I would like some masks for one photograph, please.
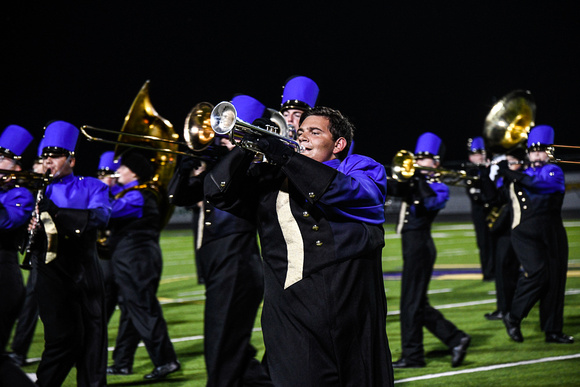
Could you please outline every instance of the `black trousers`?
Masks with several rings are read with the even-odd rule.
[[[253,328],[259,306],[263,298],[264,286],[262,261],[260,257],[255,234],[240,233],[224,237],[204,244],[196,254],[206,286],[206,301],[204,313],[204,354],[208,378],[206,386],[272,386],[270,379],[255,356],[257,351],[250,343]]]
[[[36,327],[39,317],[39,312],[37,298],[34,291],[36,284],[37,273],[36,264],[36,259],[31,262],[33,266],[29,273],[28,279],[26,285],[26,293],[23,305],[19,315],[13,339],[12,338],[11,348],[14,353],[21,355],[26,358],[33,339]]]
[[[36,386],[26,374],[17,366],[13,362],[8,356],[9,355],[2,353],[4,354],[0,354],[0,387],[32,387]]]
[[[548,216],[534,218],[523,222],[511,231],[512,244],[523,269],[523,274],[519,278],[511,309],[511,315],[518,319],[525,318],[536,302],[540,301],[540,325],[542,330],[546,332],[561,332],[563,327],[563,317],[565,288],[568,258],[568,245],[566,232],[559,216]]]
[[[0,346],[0,353],[4,353],[13,327],[20,311],[25,295],[24,285],[21,270],[18,263],[18,256],[16,251],[6,250],[0,250]]]
[[[503,313],[504,315],[511,310],[512,301],[514,296],[517,283],[520,272],[519,268],[520,264],[512,245],[509,228],[507,231],[493,235],[496,262],[495,269],[496,274],[495,278],[497,305],[497,309]]]
[[[99,259],[103,275],[105,294],[105,309],[106,321],[109,322],[118,304],[119,293],[118,286],[115,280],[112,259]]]
[[[162,270],[162,258],[158,240],[138,238],[127,236],[115,248],[113,254],[113,263],[115,279],[119,288],[121,317],[113,358],[115,365],[132,369],[135,353],[139,343],[142,339],[155,367],[178,360],[170,339],[160,303],[156,297]]]
[[[450,348],[457,346],[465,333],[460,330],[450,321],[445,319],[444,315],[429,304],[427,293],[436,257],[436,250],[430,230],[411,230],[402,232],[403,268],[400,307],[401,313],[400,317],[401,323],[402,357],[412,362],[424,362],[423,331],[423,326]]]
[[[45,347],[37,370],[38,386],[61,386],[71,369],[76,365],[78,386],[106,386],[107,330],[104,314],[104,294],[101,270],[95,252],[94,256],[83,256],[63,258],[59,257],[47,264],[37,259],[38,274],[35,291],[38,301],[40,316],[44,326]]]
[[[481,268],[484,280],[492,280],[495,276],[495,262],[492,236],[486,221],[487,209],[481,204],[472,202],[471,207],[471,212],[476,238],[477,245],[479,252]]]

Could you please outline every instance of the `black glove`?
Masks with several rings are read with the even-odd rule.
[[[278,127],[274,122],[269,119],[265,118],[257,118],[259,119],[255,119],[252,123],[253,126],[255,126],[259,127],[263,129],[267,129],[267,126],[271,126]]]
[[[287,144],[281,140],[273,137],[269,137],[265,136],[259,138],[257,143],[258,147],[267,158],[271,162],[278,165],[282,165],[286,164],[289,160],[295,153],[293,149]]]
[[[435,193],[428,183],[425,175],[421,176],[414,176],[411,183],[412,189],[412,196],[413,200],[421,200],[428,197],[435,196]]]
[[[187,156],[182,159],[180,164],[179,166],[179,170],[182,174],[187,175],[193,170],[201,166],[201,162],[198,158]]]
[[[53,201],[45,197],[39,201],[38,206],[39,213],[46,212],[48,212],[52,217],[56,214],[59,209],[59,207],[55,205]]]
[[[503,172],[509,170],[509,165],[507,160],[502,160],[497,164],[499,169],[498,170],[498,174],[503,174]]]

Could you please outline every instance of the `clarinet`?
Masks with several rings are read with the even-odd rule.
[[[50,169],[45,174],[42,186],[38,189],[34,209],[32,216],[36,222],[34,227],[28,230],[27,238],[26,239],[26,243],[23,243],[20,253],[24,255],[23,261],[20,267],[25,270],[32,270],[32,247],[34,244],[40,225],[41,218],[40,217],[40,211],[38,210],[38,206],[40,202],[44,197],[47,186],[50,181],[48,178],[50,175]]]

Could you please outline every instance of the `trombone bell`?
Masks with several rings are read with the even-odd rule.
[[[208,148],[216,135],[211,126],[210,116],[214,106],[207,102],[200,102],[194,106],[186,118],[183,135],[186,143],[189,148],[195,151],[202,151]]]
[[[392,164],[392,177],[398,181],[404,181],[410,179],[414,175],[415,171],[415,164],[414,166],[415,158],[412,152],[405,150],[399,150],[393,159]]]
[[[442,182],[449,185],[470,185],[472,180],[478,180],[478,176],[469,176],[464,170],[455,170],[440,168],[434,168],[417,165],[415,157],[412,152],[405,150],[400,150],[394,157],[391,166],[391,174],[392,178],[400,182],[407,181],[414,176],[415,172],[418,170],[433,172],[433,178],[438,179]]]

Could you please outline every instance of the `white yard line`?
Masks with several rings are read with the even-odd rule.
[[[455,375],[489,371],[505,368],[549,362],[554,361],[559,361],[580,358],[580,354],[575,354],[573,355],[569,355],[543,358],[539,359],[509,363],[499,364],[456,371],[445,372],[436,374],[431,374],[397,380],[395,382],[396,384],[421,380],[426,380]]]

